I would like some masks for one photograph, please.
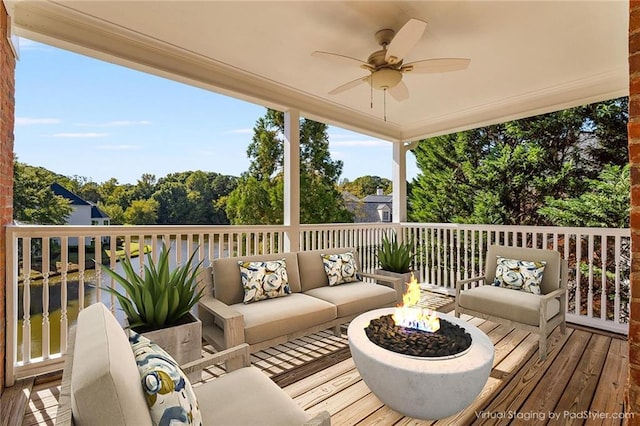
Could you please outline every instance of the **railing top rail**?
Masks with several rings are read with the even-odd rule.
[[[37,235],[38,237],[49,236],[54,236],[56,237],[66,235],[83,236],[122,235],[132,235],[130,236],[157,234],[187,234],[210,233],[239,232],[281,232],[286,230],[290,227],[279,225],[137,225],[133,226],[125,225],[21,225],[23,224],[4,225],[7,232],[19,237]]]
[[[493,231],[527,232],[548,233],[581,234],[585,235],[592,234],[604,234],[611,235],[630,236],[630,228],[581,227],[545,226],[523,225],[502,225],[480,224],[433,223],[420,223],[404,222],[400,224],[402,227],[423,228],[458,229]]]

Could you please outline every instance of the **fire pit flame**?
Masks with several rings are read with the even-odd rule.
[[[435,312],[417,306],[420,300],[420,287],[412,273],[411,281],[407,285],[407,290],[403,296],[403,302],[401,306],[396,307],[393,315],[394,325],[430,332],[435,332],[439,330],[440,326],[440,322],[438,317]]]

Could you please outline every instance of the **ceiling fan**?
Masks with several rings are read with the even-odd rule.
[[[320,51],[313,51],[313,56],[345,64],[358,66],[371,74],[340,85],[328,93],[335,95],[356,87],[362,84],[369,84],[372,89],[388,91],[392,97],[398,101],[402,101],[409,98],[409,89],[402,80],[403,74],[410,73],[435,73],[455,71],[466,69],[471,61],[467,58],[439,58],[420,60],[404,64],[403,59],[413,48],[422,36],[426,28],[426,22],[411,18],[397,33],[390,29],[383,29],[375,33],[376,42],[381,45],[381,49],[370,54],[366,62],[347,56],[335,53]]]

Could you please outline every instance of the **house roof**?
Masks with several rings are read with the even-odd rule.
[[[392,201],[392,195],[367,195],[367,196],[363,198],[363,202],[368,203],[391,203]]]
[[[367,2],[345,1],[234,1],[39,1],[5,0],[16,33],[28,38],[280,110],[298,109],[302,116],[394,142],[404,142],[628,95],[628,1],[385,1]],[[427,22],[426,30],[404,58],[404,63],[433,58],[470,58],[467,70],[434,74],[404,73],[402,80],[408,88],[409,99],[399,102],[364,84],[335,95],[328,93],[340,85],[368,76],[368,72],[356,65],[381,48],[373,36],[381,29],[399,30],[411,18]],[[357,60],[334,57],[334,62],[311,55],[315,51],[331,52]]]
[[[71,201],[71,205],[80,206],[91,206],[91,219],[109,219],[109,216],[93,203],[85,200],[76,194],[70,191],[57,183],[53,183],[51,186],[52,191],[57,195],[65,198]]]
[[[69,200],[72,205],[90,205],[92,204],[83,199],[76,194],[68,190],[62,186],[57,183],[53,183],[51,186],[52,191],[57,195],[65,198]]]

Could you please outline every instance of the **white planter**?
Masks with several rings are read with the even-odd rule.
[[[488,379],[494,359],[494,348],[489,338],[475,326],[452,316],[438,312],[438,316],[464,328],[472,336],[472,345],[468,350],[457,356],[442,358],[420,358],[407,356],[387,350],[370,341],[364,330],[371,320],[394,312],[393,307],[367,312],[355,318],[348,327],[348,338],[353,360],[363,380],[372,392],[386,405],[404,415],[418,419],[442,419],[457,413],[470,405],[480,392]]]
[[[147,338],[157,344],[170,354],[176,361],[180,365],[199,359],[201,357],[202,345],[202,324],[199,319],[189,314],[193,320],[192,322],[158,330],[142,333]],[[195,371],[189,375],[189,380],[193,382],[201,380],[201,371]]]

